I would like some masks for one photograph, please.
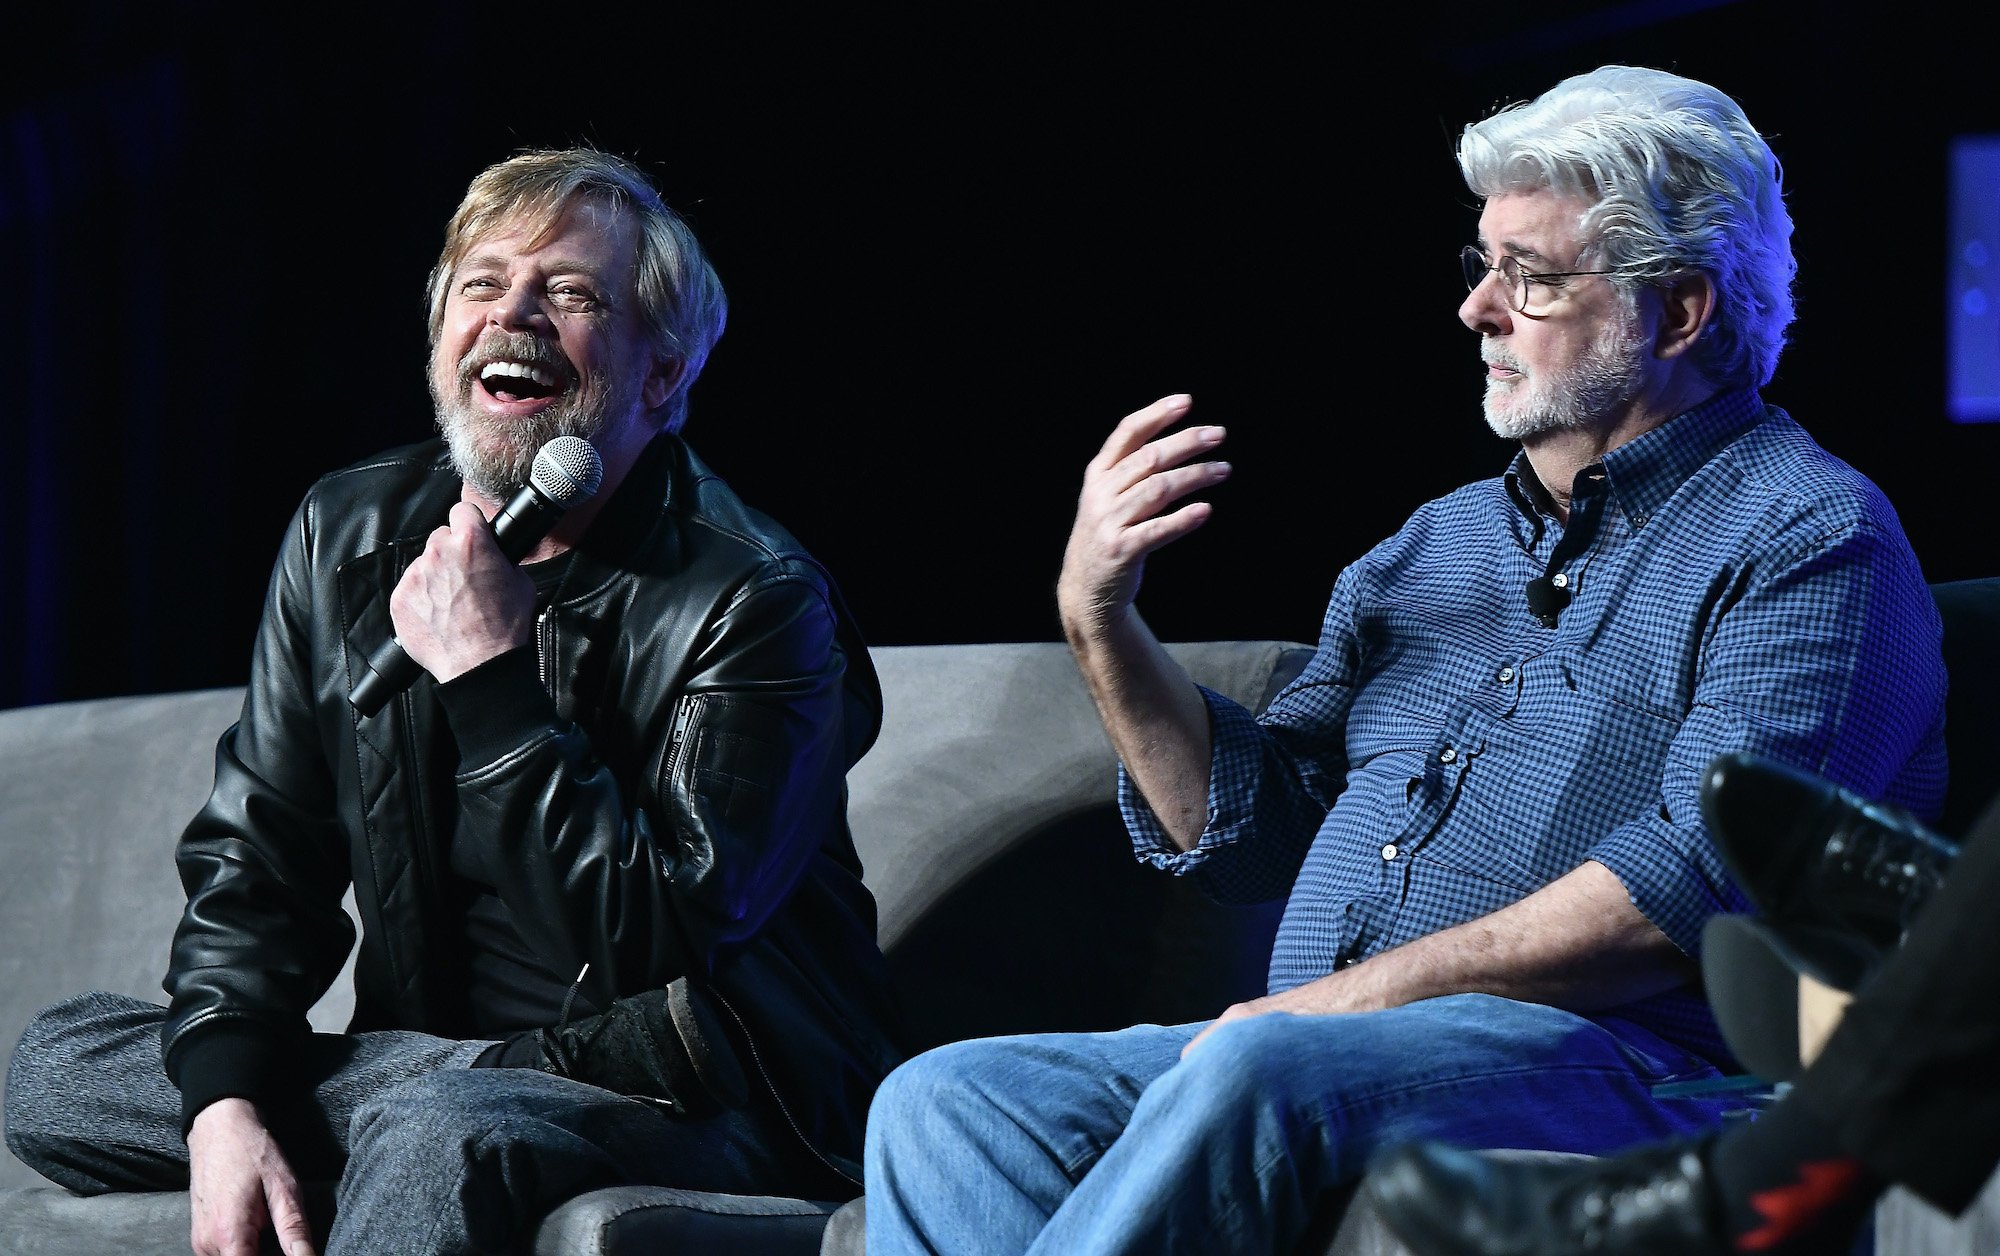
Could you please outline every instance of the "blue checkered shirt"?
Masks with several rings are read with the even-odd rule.
[[[1524,588],[1544,570],[1563,529],[1522,456],[1505,473],[1434,500],[1337,578],[1311,662],[1259,717],[1205,689],[1214,740],[1206,825],[1195,850],[1177,850],[1122,772],[1119,797],[1139,856],[1235,903],[1287,898],[1269,966],[1269,990],[1286,990],[1395,945],[1497,910],[1592,859],[1615,873],[1640,911],[1691,957],[1709,915],[1749,909],[1709,841],[1697,803],[1700,774],[1720,752],[1751,749],[1801,766],[1867,795],[1934,817],[1945,789],[1941,625],[1927,585],[1891,505],[1875,486],[1750,390],[1722,395],[1605,455],[1608,495],[1595,541],[1563,573],[1574,598],[1551,628],[1530,614]],[[1629,1021],[1722,1064],[1730,1059],[1698,990],[1681,989],[1591,1015],[1606,1025]]]

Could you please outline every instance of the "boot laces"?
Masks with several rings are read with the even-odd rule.
[[[574,1077],[582,1057],[593,1045],[608,1023],[608,1018],[601,1019],[591,1032],[580,1039],[573,1039],[568,1029],[574,1003],[590,964],[586,962],[569,987],[559,1012],[558,1022],[554,1029],[543,1033],[542,1042],[544,1053],[562,1076]]]

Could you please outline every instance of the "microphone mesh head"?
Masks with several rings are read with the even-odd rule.
[[[589,442],[576,436],[566,435],[553,438],[540,448],[533,463],[530,478],[532,486],[553,504],[563,509],[572,507],[595,494],[602,482],[603,468],[601,458]]]

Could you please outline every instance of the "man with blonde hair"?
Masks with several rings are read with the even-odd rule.
[[[429,285],[430,381],[441,436],[332,471],[309,490],[284,538],[267,597],[240,719],[219,741],[214,791],[176,848],[188,905],[172,943],[164,1006],[93,993],[46,1008],[24,1034],[8,1074],[7,1139],[18,1156],[73,1191],[191,1189],[196,1252],[248,1256],[272,1233],[289,1256],[314,1249],[301,1181],[338,1182],[328,1250],[407,1253],[511,1250],[554,1204],[592,1187],[626,1183],[839,1199],[857,1192],[862,1122],[873,1087],[898,1058],[885,972],[845,815],[845,774],[880,728],[880,692],[868,653],[830,575],[784,528],[737,497],[681,439],[689,391],[726,322],[725,291],[691,231],[633,162],[591,149],[524,152],[479,174],[457,211]],[[358,941],[341,899],[351,887],[360,918],[353,1018],[346,1034],[312,1034],[306,1016]]]

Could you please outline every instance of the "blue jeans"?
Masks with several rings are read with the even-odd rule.
[[[1376,1150],[1407,1140],[1438,1137],[1463,1145],[1598,1153],[1715,1125],[1735,1100],[1655,1097],[1653,1085],[1715,1077],[1714,1066],[1633,1027],[1612,1031],[1573,1012],[1471,993],[1376,1012],[1311,1016],[1274,1013],[1228,1022],[1183,1061],[1179,1052],[1204,1025],[1140,1026],[1112,1033],[1032,1035],[964,1041],[923,1052],[890,1075],[870,1107],[866,1147],[868,1256],[910,1253],[1057,1253],[1282,1252],[1303,1234],[1322,1192],[1357,1181]]]

